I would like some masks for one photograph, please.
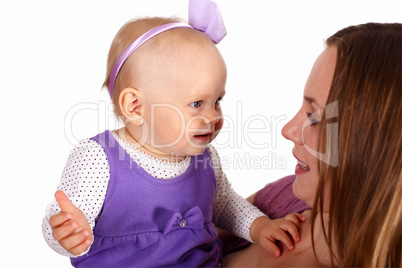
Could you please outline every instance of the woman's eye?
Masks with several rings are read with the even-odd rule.
[[[320,122],[316,119],[315,119],[312,113],[307,113],[307,117],[309,121],[310,119],[311,124],[309,124],[313,126],[318,124]]]
[[[201,105],[201,101],[197,101],[192,103],[189,105],[195,108],[199,108]]]

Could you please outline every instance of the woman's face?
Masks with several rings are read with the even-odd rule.
[[[282,130],[282,135],[294,143],[293,154],[297,160],[297,164],[295,169],[296,179],[293,185],[293,191],[296,196],[307,203],[308,205],[313,206],[316,190],[318,185],[319,163],[318,154],[318,147],[320,116],[324,111],[330,88],[336,64],[337,51],[336,47],[330,46],[325,49],[319,56],[314,64],[305,86],[302,106],[293,119],[286,124]],[[327,211],[329,196],[329,190],[325,189],[324,211]]]

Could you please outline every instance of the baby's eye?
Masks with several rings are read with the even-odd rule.
[[[199,108],[201,106],[201,102],[203,101],[197,101],[192,103],[189,105],[195,108]]]
[[[215,103],[215,105],[220,105],[220,104],[222,100],[222,98],[218,98]]]
[[[315,119],[312,113],[307,113],[307,117],[310,121],[312,126],[316,125],[320,122],[316,119]]]

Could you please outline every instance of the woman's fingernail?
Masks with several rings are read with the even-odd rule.
[[[84,236],[88,236],[89,234],[88,230],[85,229],[83,232]]]

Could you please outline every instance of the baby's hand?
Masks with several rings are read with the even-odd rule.
[[[263,247],[277,257],[281,256],[281,251],[275,243],[277,239],[280,241],[291,250],[295,249],[294,248],[293,240],[294,241],[297,242],[301,241],[299,233],[300,222],[304,222],[306,219],[301,214],[293,213],[295,214],[290,214],[283,218],[271,220],[267,217],[260,217],[255,220],[252,224],[250,228],[250,235],[253,240],[258,242]],[[290,234],[293,239],[292,241],[289,236],[286,232]]]
[[[49,219],[49,223],[53,231],[53,237],[59,242],[62,247],[74,255],[79,255],[86,251],[92,243],[93,239],[93,236],[91,228],[83,212],[74,205],[62,191],[57,191],[55,196],[61,210],[58,214],[54,215]]]

